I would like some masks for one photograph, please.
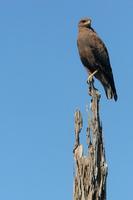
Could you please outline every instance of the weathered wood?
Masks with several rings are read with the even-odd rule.
[[[94,88],[94,84],[92,80],[89,85],[89,93],[91,97],[91,118],[88,120],[87,135],[88,154],[85,156],[83,153],[83,145],[80,144],[80,139],[79,135],[82,128],[82,123],[83,125],[81,113],[78,109],[75,113],[75,144],[73,152],[74,152],[75,166],[74,188],[74,192],[73,197],[74,200],[106,200],[106,186],[107,170],[107,166],[105,154],[105,150],[103,142],[102,126],[101,126],[99,114],[99,105],[100,95],[96,89]]]

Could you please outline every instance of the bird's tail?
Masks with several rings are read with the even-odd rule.
[[[108,99],[110,99],[114,98],[115,101],[117,101],[117,97],[118,98],[115,86],[113,76],[109,78],[107,82],[104,78],[104,81],[102,82],[106,95]]]
[[[112,88],[108,83],[107,85],[103,84],[106,95],[108,99],[110,99],[114,98],[115,101],[117,101],[117,97],[118,99],[116,91],[113,87],[113,90]]]
[[[114,98],[115,101],[117,101],[117,94],[114,81],[113,75],[112,73],[110,77],[104,74],[101,74],[101,76],[100,80],[104,88],[107,98],[110,99]]]

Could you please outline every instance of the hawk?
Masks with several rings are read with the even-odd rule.
[[[100,38],[95,31],[91,26],[91,19],[89,18],[84,18],[79,21],[78,28],[79,29],[78,34],[77,44],[80,57],[82,64],[84,65],[88,72],[90,76],[95,76],[102,84],[104,88],[107,98],[110,99],[114,98],[115,102],[117,99],[117,94],[114,81],[113,75],[110,63],[109,55],[106,47],[102,40]]]

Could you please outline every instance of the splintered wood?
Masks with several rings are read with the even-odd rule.
[[[74,200],[106,200],[106,187],[107,169],[107,165],[106,161],[104,145],[103,143],[102,128],[100,121],[99,112],[99,104],[100,96],[98,92],[94,87],[93,82],[91,82],[90,85],[89,89],[89,93],[92,99],[91,100],[91,119],[88,120],[87,134],[87,138],[88,152],[86,156],[83,153],[83,146],[80,142],[80,137],[79,137],[83,124],[82,115],[81,117],[81,113],[78,109],[75,113],[75,144],[73,152],[74,153],[75,165],[74,189],[73,196]]]

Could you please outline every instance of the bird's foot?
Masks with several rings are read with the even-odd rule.
[[[99,71],[97,70],[96,70],[88,76],[87,83],[89,83],[93,81],[93,76]]]

